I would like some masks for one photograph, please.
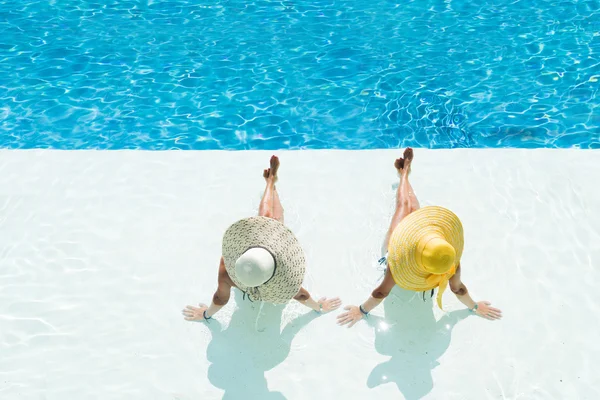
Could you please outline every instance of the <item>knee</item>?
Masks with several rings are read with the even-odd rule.
[[[269,218],[273,218],[273,214],[271,210],[264,210],[258,215],[261,216]]]
[[[397,200],[397,205],[398,207],[407,209],[407,210],[411,208],[411,202],[409,198],[407,197],[402,197]]]
[[[273,218],[273,212],[271,210],[267,209],[260,213],[261,218],[262,217]]]

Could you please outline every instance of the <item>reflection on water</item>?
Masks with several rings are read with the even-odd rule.
[[[282,393],[269,391],[265,373],[283,362],[289,354],[292,341],[296,334],[305,326],[319,315],[313,312],[308,312],[297,317],[285,326],[283,330],[280,329],[284,305],[276,305],[265,303],[261,306],[257,303],[243,301],[241,291],[234,289],[236,303],[238,307],[233,313],[229,326],[223,330],[220,324],[214,319],[208,326],[212,334],[212,339],[207,348],[207,359],[211,363],[208,373],[208,378],[213,385],[225,391],[223,399],[286,399]]]
[[[367,321],[375,331],[375,348],[382,355],[390,356],[389,360],[376,366],[371,372],[368,378],[367,384],[370,389],[389,382],[395,383],[407,400],[418,399],[430,392],[433,387],[432,371],[438,364],[437,360],[448,348],[450,343],[452,330],[455,324],[469,315],[469,310],[454,311],[445,315],[437,322],[434,316],[432,300],[427,296],[424,302],[420,294],[398,288],[394,288],[391,295],[384,301],[385,318],[370,316]]]

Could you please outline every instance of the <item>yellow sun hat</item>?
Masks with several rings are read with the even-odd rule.
[[[463,227],[458,217],[450,210],[437,206],[428,206],[411,213],[400,222],[393,232],[388,245],[388,265],[396,284],[405,289],[416,291],[427,291],[439,286],[439,291],[437,297],[437,305],[442,309],[441,299],[450,279],[455,273],[461,258],[464,246]]]

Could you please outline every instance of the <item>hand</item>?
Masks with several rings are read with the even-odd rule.
[[[341,305],[342,304],[340,299],[336,297],[337,298],[329,299],[328,301],[328,299],[324,297],[320,299],[319,298],[318,302],[321,306],[321,311],[322,313],[326,313],[338,309]]]
[[[200,303],[198,309],[198,307],[190,306],[191,305],[186,306],[186,309],[182,310],[182,314],[184,315],[185,320],[192,321],[200,321],[204,320],[204,313],[208,308],[208,306],[204,304]]]
[[[337,317],[338,323],[341,326],[348,324],[348,328],[352,327],[355,323],[362,319],[364,315],[360,310],[360,308],[356,306],[346,306],[344,309],[348,311],[342,314]]]
[[[490,307],[491,303],[487,301],[481,301],[477,303],[478,309],[477,307],[476,314],[480,316],[489,320],[497,320],[502,318],[502,310],[492,307]]]

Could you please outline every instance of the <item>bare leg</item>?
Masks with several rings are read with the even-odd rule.
[[[270,162],[270,167],[271,168],[264,170],[263,176],[266,182],[266,186],[264,194],[259,207],[259,216],[263,216],[275,219],[283,223],[285,219],[283,215],[284,211],[279,198],[275,185],[278,178],[277,174],[280,163],[278,158],[276,156],[272,156]]]
[[[395,213],[394,214],[384,241],[382,252],[387,253],[389,241],[394,230],[403,218],[412,212],[420,208],[420,206],[409,180],[409,175],[414,155],[412,148],[407,148],[404,153],[404,158],[397,159],[395,162],[395,166],[400,176],[400,183],[397,190],[396,205]]]
[[[273,218],[279,221],[279,222],[284,223],[284,210],[281,204],[278,193],[276,188],[274,186],[273,195]]]

